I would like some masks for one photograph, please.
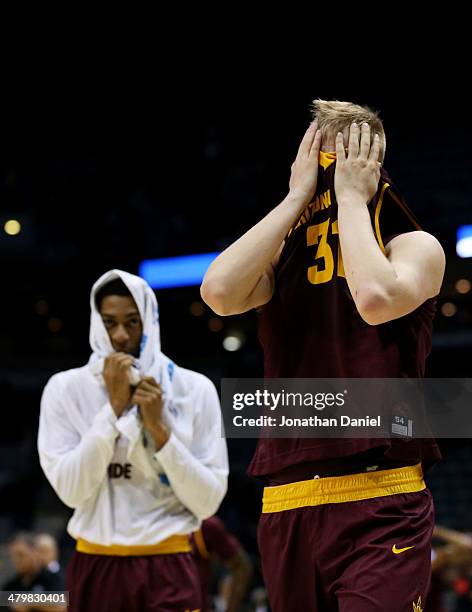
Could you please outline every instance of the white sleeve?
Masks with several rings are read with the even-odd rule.
[[[178,499],[199,519],[203,520],[215,514],[227,490],[228,460],[226,442],[223,435],[220,404],[217,392],[214,386],[208,379],[204,379],[206,383],[200,393],[196,398],[197,403],[194,424],[194,433],[192,445],[188,448],[172,433],[165,445],[154,455],[164,469],[173,490]]]
[[[91,426],[82,437],[71,421],[70,415],[74,410],[73,402],[62,388],[61,381],[53,377],[46,386],[42,396],[38,440],[38,448],[41,465],[50,483],[60,498],[66,505],[75,508],[89,498],[97,491],[106,475],[108,466],[114,453],[116,439],[119,433],[115,425],[117,418],[110,404],[105,404],[95,416]]]

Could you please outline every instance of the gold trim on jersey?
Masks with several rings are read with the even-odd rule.
[[[375,231],[378,243],[384,255],[386,251],[381,234],[380,225],[380,214],[382,207],[385,193],[387,189],[390,189],[389,194],[393,201],[398,205],[408,218],[417,231],[422,229],[418,222],[399,197],[394,192],[390,184],[386,182],[383,186],[375,209],[374,219]]]
[[[373,472],[358,473],[350,475],[315,479],[264,488],[262,513],[269,513],[279,512],[297,508],[335,503],[343,503],[399,494],[422,491],[426,488],[422,472],[421,464]]]
[[[417,230],[422,230],[421,226],[419,224],[415,218],[409,210],[405,206],[401,199],[397,197],[397,195],[391,190],[390,194],[392,198],[403,211],[416,229]]]
[[[334,153],[329,153],[321,151],[320,150],[319,159],[319,164],[326,170],[330,165],[336,161],[336,154]]]
[[[381,210],[383,203],[384,195],[386,191],[390,186],[387,182],[383,186],[376,206],[374,219],[375,229],[377,240],[380,247],[383,253],[385,254],[385,247],[382,238],[380,228],[380,224],[379,219]]]
[[[134,545],[130,546],[116,545],[106,546],[89,542],[83,539],[79,538],[76,544],[76,551],[89,554],[116,556],[138,556],[167,554],[186,553],[191,552],[191,547],[188,535],[173,535],[157,544],[145,545]]]
[[[313,201],[309,203],[300,217],[297,223],[288,233],[287,237],[300,226],[308,223],[316,212],[329,208],[332,204],[331,197],[331,193],[330,189],[326,190],[326,191],[315,197]]]

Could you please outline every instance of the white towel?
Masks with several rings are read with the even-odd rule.
[[[153,290],[141,277],[116,269],[105,273],[96,281],[92,288],[90,301],[91,309],[90,344],[93,352],[90,359],[91,368],[93,373],[102,372],[104,359],[114,352],[108,333],[103,323],[101,316],[96,307],[95,298],[99,289],[109,282],[118,278],[122,280],[129,290],[137,306],[140,315],[143,328],[139,358],[135,360],[134,366],[139,372],[140,376],[153,376],[161,386],[164,397],[170,397],[172,390],[171,381],[174,368],[173,362],[161,352],[158,304]],[[97,367],[97,361],[101,364],[102,368]]]
[[[139,378],[146,376],[153,376],[161,387],[163,402],[163,420],[168,426],[172,420],[170,415],[175,414],[174,395],[179,398],[178,405],[188,394],[188,389],[186,389],[177,367],[170,359],[161,352],[158,304],[153,290],[141,277],[116,269],[105,273],[94,284],[91,291],[91,311],[90,344],[93,352],[89,361],[89,366],[93,374],[104,384],[101,374],[105,358],[115,351],[96,305],[95,298],[99,289],[110,281],[120,278],[130,291],[139,311],[143,328],[139,358],[135,360],[134,366],[139,373]],[[128,458],[140,466],[151,479],[156,475],[149,469],[149,463],[145,461],[145,452],[141,443],[142,425],[137,406],[133,407],[119,419],[119,430],[129,438]]]

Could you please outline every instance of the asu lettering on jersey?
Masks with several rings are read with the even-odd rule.
[[[308,223],[316,212],[329,208],[331,205],[331,192],[332,191],[328,190],[318,196],[309,204],[305,210],[294,228],[290,229],[288,236],[295,230],[302,225]]]

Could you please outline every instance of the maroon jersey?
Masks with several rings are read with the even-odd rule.
[[[192,547],[194,556],[198,569],[202,594],[202,612],[213,609],[212,603],[211,590],[212,568],[211,564],[213,557],[225,562],[229,562],[239,551],[241,547],[238,541],[226,528],[223,522],[216,515],[203,521],[200,529],[192,535]]]
[[[379,378],[424,377],[425,359],[431,350],[432,323],[436,308],[436,298],[429,299],[412,313],[395,320],[376,326],[368,325],[359,314],[346,282],[338,234],[337,207],[334,186],[335,155],[321,153],[316,195],[288,236],[275,271],[275,288],[273,298],[259,311],[259,337],[264,353],[265,378]],[[296,464],[328,460],[371,452],[376,447],[380,456],[397,463],[414,463],[424,459],[435,460],[441,456],[433,440],[357,439],[280,439],[260,438],[249,472],[255,476],[269,476]],[[421,228],[386,172],[382,169],[378,191],[368,206],[374,234],[381,249],[396,235]]]

